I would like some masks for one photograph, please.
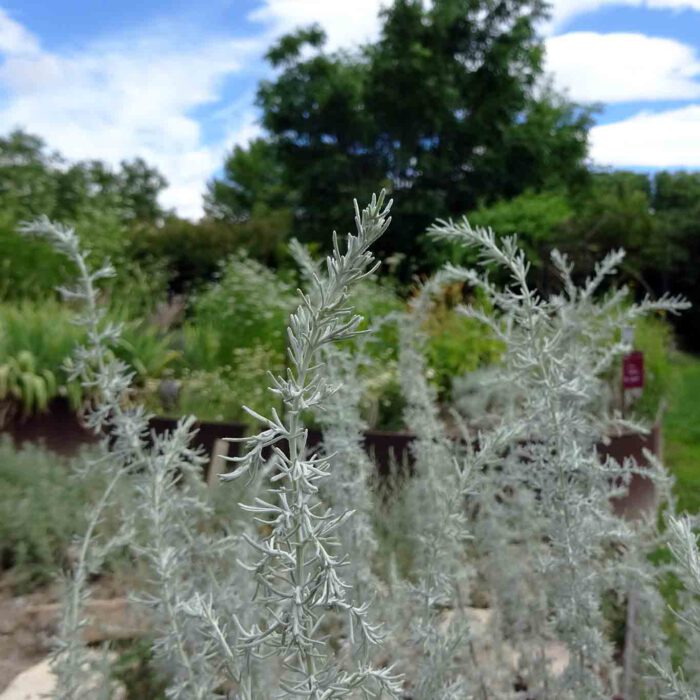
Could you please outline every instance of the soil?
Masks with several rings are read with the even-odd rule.
[[[14,583],[11,572],[0,574],[0,694],[18,674],[41,661],[50,652],[58,618],[59,587],[53,584],[24,595],[15,595]],[[104,577],[91,584],[91,605],[95,612],[94,618],[102,623],[91,624],[86,629],[87,642],[97,642],[107,638],[123,638],[139,634],[132,617],[128,612],[123,587],[114,580]]]

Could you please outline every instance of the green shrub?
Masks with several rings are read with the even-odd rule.
[[[441,397],[445,398],[450,396],[453,380],[480,368],[496,363],[499,359],[503,351],[502,345],[485,325],[458,312],[456,307],[462,300],[462,288],[460,284],[446,289],[441,298],[437,299],[425,324],[424,330],[427,334],[426,355],[433,382],[437,387]]]
[[[208,284],[192,301],[190,316],[180,330],[181,360],[177,368],[182,385],[177,412],[191,413],[204,420],[250,420],[241,407],[242,403],[258,411],[265,411],[278,404],[266,389],[266,372],[270,368],[281,373],[285,369],[286,333],[287,319],[296,302],[294,287],[285,281],[280,274],[242,253],[236,253],[220,266],[219,279]]]
[[[242,252],[268,263],[277,263],[285,258],[285,242],[289,228],[290,214],[283,212],[277,212],[266,216],[235,224],[211,220],[206,220],[195,223],[174,217],[168,218],[162,226],[149,226],[133,227],[129,232],[129,249],[132,259],[142,264],[149,264],[156,260],[166,265],[170,273],[170,284],[172,289],[179,292],[196,289],[214,278],[220,269],[221,260],[231,255]]]
[[[26,300],[16,303],[0,304],[0,401],[16,402],[26,414],[45,410],[52,399],[64,395],[77,410],[85,395],[79,383],[68,379],[67,362],[75,346],[83,340],[85,331],[71,322],[71,310],[51,298],[41,303]],[[143,388],[149,379],[158,379],[180,358],[180,353],[172,348],[173,338],[146,321],[129,319],[124,308],[108,313],[112,321],[123,323],[122,337],[115,353],[136,371],[135,383]]]
[[[112,677],[123,685],[127,700],[141,700],[145,698],[149,700],[167,700],[166,690],[168,683],[167,677],[159,666],[151,647],[153,640],[142,639],[130,641],[119,646],[117,650],[118,656],[112,668]]]
[[[66,306],[52,300],[45,300],[42,304],[25,301],[18,303],[0,305],[0,357],[16,356],[20,351],[30,351],[39,367],[55,370],[72,351],[76,343],[81,341],[83,331],[71,322],[71,312]]]
[[[55,288],[71,279],[74,273],[71,263],[61,256],[47,243],[41,240],[24,240],[16,231],[18,221],[13,215],[0,211],[0,299],[39,299],[55,296]]]
[[[136,373],[136,382],[141,386],[149,379],[157,379],[163,376],[181,357],[181,352],[172,347],[174,341],[172,334],[162,332],[153,325],[144,320],[132,319],[123,320],[122,332],[119,343],[115,349],[115,354],[125,361]]]
[[[47,369],[37,370],[35,359],[31,353],[25,350],[19,352],[16,357],[6,357],[0,367],[0,401],[20,405],[24,414],[43,411],[47,410],[49,402],[57,393],[57,382],[55,374]]]
[[[43,300],[49,297],[56,297],[56,288],[70,282],[76,273],[73,265],[42,240],[24,240],[17,231],[21,220],[11,213],[3,212],[0,216],[0,290],[0,299],[14,300],[23,299]],[[71,221],[91,252],[96,262],[108,257],[129,277],[129,269],[127,251],[129,244],[125,228],[115,212],[105,211],[89,208],[81,212],[79,218]]]
[[[277,351],[283,356],[286,346],[286,326],[289,315],[298,301],[294,287],[271,269],[242,253],[233,254],[221,267],[218,279],[206,287],[193,301],[191,322],[202,329],[216,329],[219,335],[219,351],[216,358],[219,366],[234,365],[233,349],[264,347]]]
[[[645,419],[651,421],[655,419],[662,404],[667,400],[670,391],[673,371],[671,361],[674,343],[674,337],[673,330],[669,322],[659,316],[642,318],[636,323],[634,337],[635,348],[644,352],[645,384],[642,394],[633,404],[633,409],[636,414]]]
[[[233,348],[231,355],[233,364],[208,370],[186,370],[182,376],[182,388],[176,412],[181,415],[193,414],[200,420],[252,422],[250,417],[242,408],[243,404],[258,412],[268,411],[272,408],[279,408],[279,402],[266,387],[267,371],[269,367],[284,368],[284,357],[275,350],[262,346],[257,346],[250,348]]]
[[[63,365],[75,345],[82,337],[82,330],[70,323],[70,310],[50,298],[41,304],[27,301],[11,304],[0,304],[0,401],[17,402],[26,413],[45,410],[52,399],[58,396],[67,396],[75,408],[79,405],[83,393],[78,383],[69,381]]]
[[[36,446],[25,446],[17,450],[7,438],[0,442],[0,561],[3,569],[12,569],[13,582],[18,589],[26,590],[48,582],[55,577],[57,568],[66,565],[72,540],[83,528],[85,510],[104,486],[94,480],[89,482],[71,477],[70,461]]]

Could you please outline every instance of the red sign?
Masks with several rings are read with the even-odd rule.
[[[644,384],[644,359],[642,351],[634,351],[624,356],[622,365],[623,377],[623,389],[643,388]]]

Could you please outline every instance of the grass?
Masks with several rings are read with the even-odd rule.
[[[674,357],[667,411],[664,421],[664,453],[666,465],[676,478],[676,493],[680,510],[696,513],[700,512],[700,358],[680,353]]]

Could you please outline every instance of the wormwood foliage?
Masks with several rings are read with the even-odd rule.
[[[139,412],[132,416],[123,415],[121,405],[133,379],[125,365],[111,355],[108,348],[119,338],[119,328],[104,322],[104,311],[97,305],[97,285],[103,280],[113,277],[116,271],[107,263],[95,271],[90,270],[86,253],[81,250],[79,240],[73,229],[55,225],[45,218],[20,228],[23,235],[47,238],[57,250],[75,263],[79,272],[76,287],[61,289],[64,297],[84,304],[84,313],[74,319],[77,325],[85,329],[87,343],[75,349],[70,368],[69,380],[77,380],[98,398],[86,410],[86,424],[98,433],[104,429],[112,433],[114,443],[111,447],[104,441],[102,457],[85,465],[87,471],[104,470],[107,485],[100,499],[93,507],[91,516],[79,543],[77,559],[72,571],[64,583],[63,610],[53,662],[57,681],[55,697],[67,700],[76,700],[88,696],[94,689],[89,690],[90,660],[81,633],[87,622],[84,616],[84,602],[88,598],[87,579],[90,574],[98,571],[109,550],[130,536],[129,522],[119,536],[107,542],[96,542],[95,532],[108,507],[112,506],[117,485],[124,479],[132,465],[132,446],[140,440]]]
[[[683,631],[687,646],[686,652],[687,674],[680,670],[675,674],[668,664],[654,660],[654,667],[664,685],[661,696],[665,700],[697,700],[699,696],[697,692],[700,676],[698,662],[700,651],[700,582],[700,553],[690,517],[672,517],[668,519],[670,549],[675,561],[675,571],[685,587],[685,605],[682,612],[677,613],[678,623]]]
[[[462,311],[487,323],[507,347],[501,379],[524,399],[519,411],[508,417],[527,438],[491,474],[492,483],[483,502],[487,530],[480,531],[479,544],[487,560],[491,559],[494,590],[502,596],[498,606],[507,609],[507,598],[518,600],[518,607],[511,611],[510,628],[528,631],[530,651],[523,647],[520,658],[528,677],[528,689],[540,698],[588,700],[609,698],[616,686],[613,650],[605,632],[603,601],[607,590],[614,590],[624,578],[621,571],[627,562],[614,552],[636,547],[633,529],[612,511],[611,497],[624,494],[637,465],[600,460],[596,447],[611,425],[600,398],[605,396],[604,374],[626,347],[615,339],[619,328],[652,311],[676,312],[688,306],[682,299],[669,297],[626,304],[627,290],[622,288],[599,300],[595,296],[625,256],[623,251],[612,252],[597,265],[594,274],[579,288],[572,279],[572,268],[566,258],[555,251],[551,259],[561,279],[562,291],[544,300],[528,281],[529,265],[514,236],[498,241],[490,229],[473,228],[467,223],[438,222],[431,230],[432,234],[476,249],[487,272],[448,267],[449,274],[483,290],[498,313],[493,317],[468,307]],[[547,639],[557,639],[566,645],[570,659],[563,673],[555,678],[546,664],[544,649]],[[519,578],[504,590],[496,579],[510,568],[501,554],[519,552]],[[495,264],[510,275],[510,283],[501,289],[489,282],[488,266]]]
[[[372,521],[374,495],[370,488],[374,466],[363,445],[365,425],[360,413],[360,405],[366,385],[362,380],[363,365],[368,361],[361,347],[355,355],[346,349],[330,350],[325,357],[329,383],[339,388],[328,397],[318,415],[323,431],[323,453],[333,460],[333,469],[321,492],[324,499],[337,512],[352,512],[352,516],[339,527],[338,534],[342,551],[348,559],[347,570],[343,577],[354,600],[370,600],[377,595],[379,584],[374,574],[373,565],[378,546]]]
[[[276,655],[284,659],[284,675],[280,683],[284,697],[339,698],[360,690],[366,698],[399,691],[399,685],[391,673],[362,662],[354,671],[341,670],[334,662],[327,641],[319,631],[329,610],[341,611],[347,618],[351,643],[360,649],[380,642],[379,630],[367,621],[367,603],[352,603],[340,574],[343,558],[337,551],[337,531],[352,514],[348,511],[337,513],[323,505],[318,495],[321,480],[328,475],[333,461],[329,455],[308,454],[303,412],[318,406],[334,391],[318,363],[323,347],[356,336],[361,319],[347,307],[348,287],[373,273],[378,266],[369,248],[388,229],[390,202],[385,206],[383,192],[361,212],[355,203],[356,235],[347,235],[347,249],[342,253],[336,233],[333,237],[333,251],[322,274],[312,273],[313,287],[309,294],[301,293],[301,304],[291,317],[288,330],[289,369],[286,376],[273,377],[271,390],[282,399],[286,413],[281,418],[274,409],[270,419],[250,411],[264,426],[262,432],[246,440],[247,454],[237,459],[238,467],[223,479],[230,480],[263,468],[266,450],[271,449],[274,456],[273,486],[267,500],[260,498],[246,508],[270,533],[262,538],[244,535],[259,558],[244,565],[253,573],[258,589],[255,603],[259,610],[259,620],[247,629],[240,625],[239,645],[249,654],[261,657]]]
[[[106,553],[112,547],[128,543],[134,553],[147,564],[148,581],[140,597],[153,616],[156,630],[153,649],[173,679],[167,695],[173,698],[213,698],[218,675],[206,640],[192,639],[191,619],[183,607],[200,582],[195,573],[206,569],[198,552],[216,552],[197,533],[197,525],[208,508],[199,495],[201,457],[190,448],[193,418],[185,418],[166,436],[148,435],[148,416],[140,405],[132,405],[129,399],[134,373],[111,352],[120,337],[120,326],[105,321],[105,309],[98,304],[98,283],[114,275],[114,269],[107,263],[93,271],[73,229],[51,223],[45,218],[22,227],[23,234],[44,237],[78,266],[78,281],[74,288],[62,290],[65,297],[82,304],[82,312],[75,321],[86,330],[87,343],[74,351],[70,379],[77,379],[94,399],[86,410],[86,424],[104,437],[102,458],[88,464],[88,470],[104,470],[108,484],[100,500],[93,506],[91,518],[80,541],[77,562],[66,585],[66,593],[54,664],[58,681],[54,696],[63,700],[94,697],[94,690],[89,681],[90,666],[81,634],[86,622],[83,611],[89,573],[98,571]],[[117,485],[128,479],[130,496],[121,512],[125,525],[117,537],[104,544],[93,537],[106,509],[113,505]]]
[[[468,623],[462,614],[459,587],[469,582],[470,566],[465,559],[465,542],[468,537],[464,500],[471,484],[469,463],[455,449],[437,412],[436,395],[426,376],[425,337],[421,330],[430,307],[430,294],[440,281],[435,280],[423,288],[414,301],[410,312],[402,320],[400,332],[399,374],[406,405],[404,420],[415,437],[412,447],[416,473],[407,486],[408,507],[414,512],[411,539],[416,563],[414,567],[415,581],[409,584],[405,592],[407,605],[415,610],[411,623],[411,637],[423,653],[418,665],[414,693],[417,700],[454,699],[468,695],[465,662],[458,663],[459,654],[469,640]],[[447,624],[442,618],[441,613],[451,606],[454,614]]]
[[[346,520],[338,530],[341,549],[348,560],[344,580],[349,587],[349,594],[356,600],[369,600],[377,595],[380,584],[374,573],[373,567],[378,545],[372,521],[375,504],[371,487],[374,465],[363,445],[366,424],[361,415],[361,402],[367,391],[368,380],[364,372],[371,363],[367,353],[372,337],[362,333],[355,341],[353,348],[327,345],[322,352],[327,380],[335,389],[315,411],[315,416],[323,430],[323,451],[333,462],[333,469],[320,490],[321,498],[338,512],[353,512],[353,517]],[[311,255],[307,248],[295,239],[290,243],[290,250],[298,265],[309,294],[314,294],[315,280],[321,274],[321,266]]]
[[[638,465],[601,459],[596,446],[610,431],[628,424],[608,412],[605,377],[626,345],[617,340],[619,328],[652,311],[677,312],[686,304],[671,296],[630,305],[623,288],[600,294],[624,255],[611,252],[580,287],[566,258],[554,252],[552,258],[562,290],[544,299],[529,283],[529,265],[515,238],[497,239],[490,230],[438,221],[432,234],[478,250],[483,271],[450,266],[424,285],[405,314],[394,314],[400,337],[399,368],[406,426],[413,432],[411,476],[378,498],[368,478],[372,465],[362,446],[361,370],[371,353],[341,345],[361,333],[361,320],[349,303],[351,288],[378,268],[370,248],[389,227],[389,207],[382,192],[362,211],[355,205],[355,230],[343,247],[334,233],[332,253],[321,267],[295,246],[308,286],[288,324],[288,372],[271,377],[270,389],[283,409],[266,415],[246,409],[263,428],[243,441],[243,453],[223,480],[244,504],[216,520],[200,479],[201,456],[192,448],[193,418],[183,418],[170,434],[149,434],[147,413],[133,401],[133,371],[113,353],[122,329],[107,319],[98,297],[98,284],[115,273],[108,264],[93,270],[73,230],[43,220],[24,226],[24,234],[46,237],[77,266],[77,285],[63,293],[82,307],[77,321],[87,338],[70,363],[70,375],[92,399],[85,413],[89,425],[104,436],[101,455],[85,468],[100,473],[106,489],[91,511],[65,591],[64,610],[54,662],[59,700],[110,697],[110,682],[89,683],[90,663],[82,637],[88,580],[114,548],[125,548],[147,571],[134,596],[152,620],[154,653],[169,680],[167,695],[174,700],[298,698],[317,700],[394,697],[416,700],[607,700],[624,690],[624,697],[694,699],[698,679],[700,559],[689,521],[671,518],[668,535],[686,591],[679,619],[689,646],[683,675],[672,672],[661,626],[663,608],[649,555],[664,539],[653,517],[627,522],[615,514],[610,500],[625,493]],[[425,359],[425,318],[441,285],[463,281],[481,290],[488,304],[460,311],[486,325],[505,347],[503,361],[488,380],[509,396],[492,425],[477,432],[438,404]],[[381,525],[388,542],[406,542],[410,561],[378,567],[376,513],[385,504]],[[607,606],[627,607],[624,665],[616,660]],[[310,448],[306,421],[313,413],[324,423],[324,446],[316,452]],[[103,537],[100,522],[116,508],[125,524],[114,537]],[[484,630],[478,633],[470,622],[477,597],[489,608]],[[656,480],[662,494],[668,483],[660,465],[653,463],[643,474]],[[495,264],[510,275],[505,287],[493,284],[487,273]],[[554,670],[550,661],[552,644],[566,651],[563,671]]]

